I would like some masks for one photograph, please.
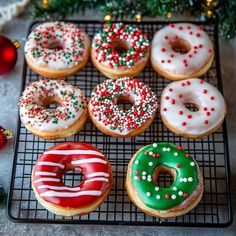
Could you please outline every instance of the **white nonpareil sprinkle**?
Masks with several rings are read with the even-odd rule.
[[[144,172],[143,170],[142,175],[146,175],[147,174],[145,170]]]
[[[157,143],[153,143],[153,147],[157,148],[155,147],[157,147]]]
[[[137,160],[136,159],[135,164],[139,164],[139,161]]]
[[[146,194],[147,197],[150,197],[151,195],[150,191],[149,193],[148,191]]]
[[[174,156],[178,156],[178,153],[176,152],[175,151]]]
[[[159,200],[161,198],[160,195],[157,195],[156,198],[157,199]]]
[[[155,187],[155,191],[159,191],[159,187]]]
[[[191,166],[195,166],[195,163],[193,162],[190,163]]]
[[[176,199],[176,195],[174,194],[172,195],[171,196],[172,199]]]
[[[178,193],[179,196],[182,196],[183,194],[182,190],[181,192],[180,190]]]
[[[153,166],[153,162],[149,162],[148,164],[150,167]]]
[[[173,187],[173,190],[176,191],[177,189],[177,187]]]

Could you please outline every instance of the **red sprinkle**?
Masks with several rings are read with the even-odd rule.
[[[179,169],[181,166],[180,164],[177,164],[176,167],[177,168]]]
[[[171,198],[170,194],[166,194],[165,197],[166,199],[170,199]]]
[[[213,108],[211,108],[211,111],[215,111],[215,109]]]
[[[181,26],[179,26],[178,29],[181,30],[184,28]]]
[[[139,177],[137,177],[138,180],[142,180],[141,179],[140,175]]]
[[[192,117],[191,113],[190,115],[189,113],[187,116],[188,119],[191,119]]]
[[[191,35],[194,33],[191,31],[188,33]]]
[[[207,94],[208,91],[205,89],[203,90],[203,94]]]
[[[182,126],[186,126],[186,122],[182,122]]]
[[[168,36],[165,36],[166,41],[168,38]]]
[[[160,154],[158,153],[154,153],[152,156],[155,158],[159,158],[160,156]]]
[[[169,98],[169,96],[166,96],[165,99],[168,100]]]
[[[185,86],[185,83],[183,82],[182,81],[181,86]]]
[[[170,59],[166,62],[171,63],[171,60]]]
[[[172,92],[174,90],[171,88],[169,88],[169,91]]]
[[[206,120],[205,119],[204,124],[208,124],[209,122],[210,121]]]
[[[174,54],[171,54],[170,57],[173,58],[174,56]]]
[[[206,107],[204,107],[203,110],[206,111],[209,109]]]
[[[172,99],[171,101],[171,105],[172,103],[174,106],[175,102],[175,99]]]
[[[181,98],[184,96],[181,94],[179,94],[178,97]]]
[[[166,110],[167,112],[167,108],[163,108],[164,113]]]
[[[192,28],[189,26],[187,26],[187,29],[190,30]]]
[[[189,158],[190,156],[190,154],[186,154],[186,158]]]
[[[183,111],[179,111],[179,115],[182,115],[183,113]]]
[[[201,44],[199,44],[199,48],[202,48],[204,46]]]
[[[162,48],[161,51],[164,52],[167,50],[164,48]]]
[[[162,60],[161,59],[161,63],[164,63],[166,61]]]
[[[172,23],[171,23],[168,25],[172,28],[174,28],[176,26]]]
[[[200,80],[200,84],[203,84],[205,82],[202,80]]]
[[[205,113],[207,114],[205,115],[210,116],[211,113],[209,111]]]
[[[192,83],[190,81],[186,81],[186,84],[189,85]]]
[[[139,170],[135,170],[135,173],[138,174],[141,172]]]
[[[213,100],[216,98],[213,96],[212,95],[210,99]]]
[[[190,54],[187,56],[190,58],[192,58],[192,55]]]
[[[189,195],[186,193],[184,193],[183,196],[184,198],[188,198]]]
[[[201,37],[201,35],[202,34],[198,33],[197,32],[196,37]]]
[[[150,153],[146,152],[143,154],[147,155]]]

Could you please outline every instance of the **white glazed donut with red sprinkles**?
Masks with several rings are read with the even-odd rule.
[[[89,57],[90,51],[90,41],[88,35],[74,24],[70,23],[61,22],[55,21],[57,22],[48,22],[41,24],[34,29],[30,34],[25,45],[25,57],[27,62],[32,69],[39,74],[48,78],[59,78],[70,75],[76,72],[81,69],[86,64]]]
[[[213,46],[211,41],[206,32],[204,32],[202,27],[193,24],[187,23],[178,23],[176,24],[170,24],[162,29],[156,32],[152,42],[151,60],[153,68],[159,73],[168,79],[177,80],[188,78],[201,76],[203,74],[209,69],[212,63],[214,56]]]
[[[226,106],[225,101],[221,93],[214,87],[208,83],[200,79],[196,78],[193,78],[184,80],[170,83],[163,91],[161,98],[161,117],[166,126],[173,132],[181,136],[192,138],[200,138],[209,135],[220,127],[224,119],[226,112]],[[192,111],[186,107],[187,103],[193,105],[196,109],[196,111]]]
[[[86,100],[83,93],[80,89],[61,80],[39,80],[28,85],[24,91],[20,99],[19,104],[20,118],[27,128],[34,134],[45,139],[55,139],[70,136],[80,130],[85,122],[87,117],[87,113]],[[48,105],[55,102],[59,104],[59,106],[53,109],[49,109]]]
[[[150,90],[150,88],[145,84],[136,79],[124,77],[125,78],[109,79],[105,80],[100,84],[96,86],[92,93],[88,108],[90,116],[95,125],[104,133],[112,136],[119,137],[128,137],[135,136],[141,133],[150,126],[153,120],[158,106],[156,94]],[[127,110],[121,109],[118,105],[118,101],[129,101],[133,106]]]

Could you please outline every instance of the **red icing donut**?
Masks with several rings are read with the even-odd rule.
[[[99,150],[89,144],[76,142],[68,142],[64,143],[58,144],[44,152],[38,159],[32,173],[32,184],[37,200],[48,210],[56,214],[69,216],[76,215],[85,214],[95,209],[101,204],[108,194],[112,184],[112,171],[108,160]],[[65,186],[62,180],[62,176],[69,170],[78,170],[85,176],[79,185],[73,187]]]

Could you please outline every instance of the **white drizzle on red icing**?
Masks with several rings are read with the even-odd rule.
[[[21,97],[19,102],[20,116],[23,123],[36,129],[42,131],[48,131],[68,128],[71,125],[78,120],[86,108],[86,101],[80,89],[67,83],[62,80],[39,80],[28,85],[24,91]],[[62,105],[61,105],[54,109],[48,109],[44,107],[43,100],[54,97],[58,97],[61,101]]]
[[[31,32],[25,45],[25,52],[35,64],[42,66],[48,66],[54,69],[64,69],[71,68],[80,62],[85,59],[85,51],[88,50],[86,40],[88,40],[85,32],[81,31],[76,25],[71,23],[57,22],[48,22],[42,24],[38,26]],[[55,49],[50,49],[50,45],[54,44],[58,44],[63,48],[59,50]]]
[[[153,62],[163,69],[171,73],[178,74],[191,74],[199,70],[209,61],[212,56],[213,52],[213,46],[211,41],[206,33],[202,29],[202,27],[193,24],[185,23],[180,23],[176,24],[171,24],[156,32],[153,39],[152,44],[151,57]],[[183,54],[174,51],[171,46],[177,39],[181,39],[185,40],[190,44],[191,48],[187,53]]]
[[[77,208],[92,204],[98,200],[101,195],[106,193],[111,186],[112,180],[112,176],[111,167],[109,163],[99,150],[89,144],[72,142],[64,143],[56,145],[48,150],[40,156],[35,166],[32,174],[32,178],[34,183],[35,191],[46,201],[65,208]],[[75,162],[74,169],[79,169],[85,175],[79,186],[70,187],[63,184],[62,177],[66,171],[66,166],[70,165]],[[50,172],[56,174],[55,178],[45,178],[44,175],[36,175],[36,173],[40,173],[44,174],[44,172]],[[64,169],[60,168],[63,166],[65,167]]]
[[[180,81],[172,82],[163,90],[161,98],[161,116],[172,126],[186,133],[194,135],[200,135],[205,133],[211,130],[219,124],[224,119],[226,108],[225,102],[223,97],[221,93],[214,87],[208,83],[202,80],[195,78]],[[198,111],[191,111],[185,107],[186,103],[194,104],[198,106]]]
[[[136,79],[125,77],[124,78],[110,79],[105,80],[100,84],[93,90],[89,104],[89,107],[94,119],[102,126],[112,131],[121,135],[126,135],[130,133],[134,130],[142,126],[147,120],[151,118],[156,111],[158,105],[157,102],[156,94],[145,84]],[[117,102],[120,96],[124,96],[128,97],[130,101],[132,101],[134,105],[130,109],[125,111],[120,108],[117,104]]]

